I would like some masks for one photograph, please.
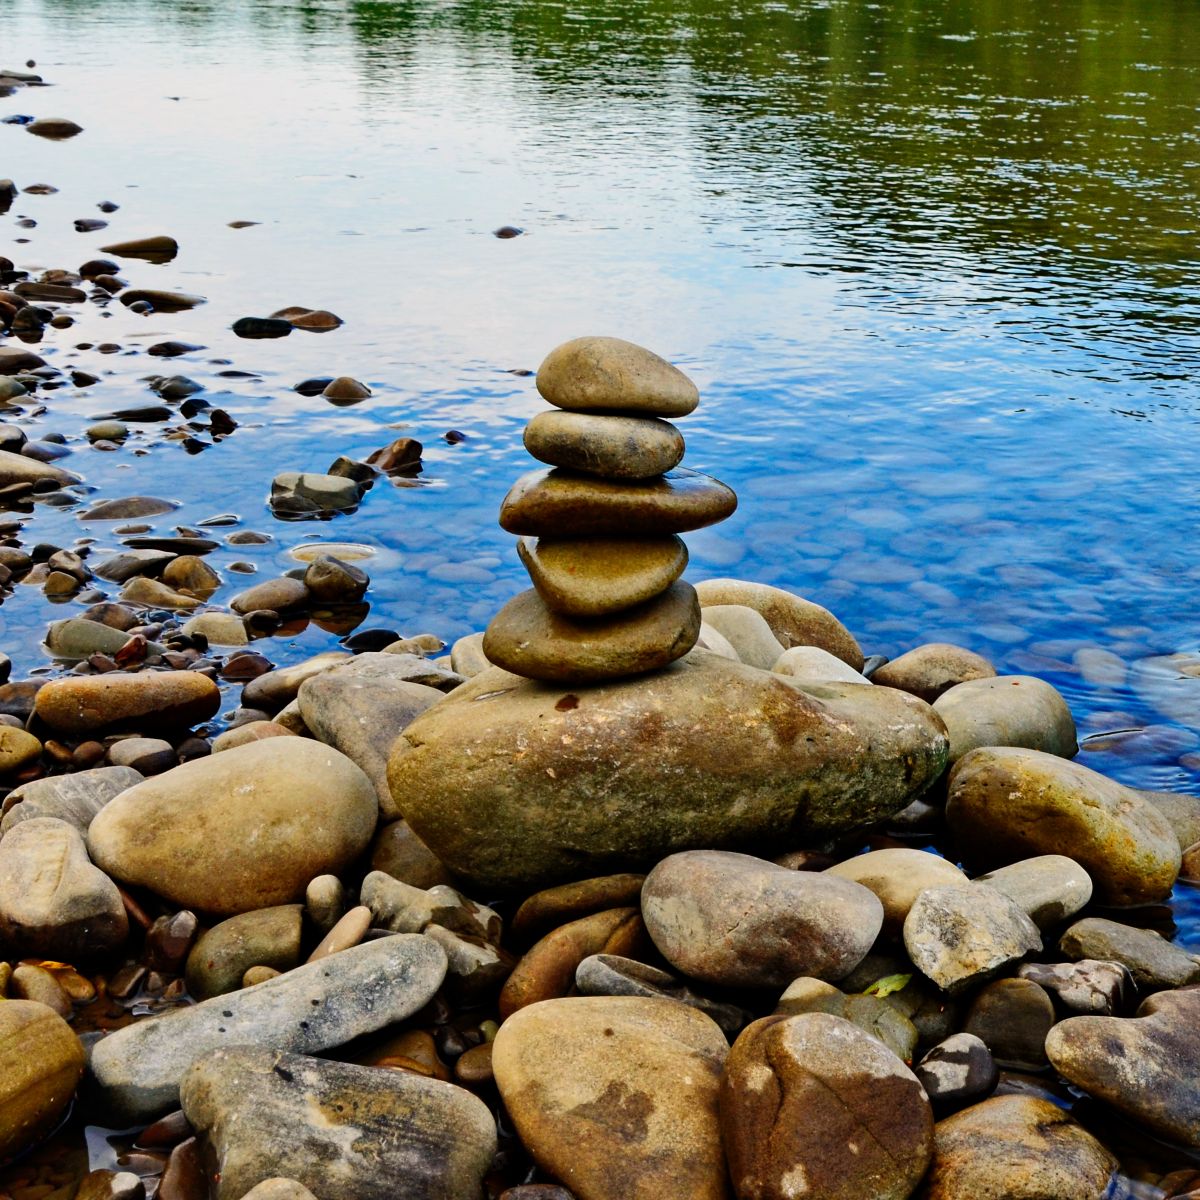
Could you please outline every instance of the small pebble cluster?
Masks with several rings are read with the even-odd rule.
[[[502,503],[500,522],[504,529],[523,536],[518,551],[535,587],[507,604],[489,625],[482,648],[489,660],[527,678],[581,683],[632,676],[666,665],[692,650],[700,634],[700,605],[693,587],[680,579],[689,557],[678,534],[723,520],[737,507],[733,491],[709,477],[678,469],[685,441],[670,420],[691,414],[700,399],[694,384],[675,367],[645,349],[616,338],[588,337],[573,340],[552,351],[537,373],[537,390],[557,410],[534,417],[525,430],[525,448],[552,468],[523,476]]]

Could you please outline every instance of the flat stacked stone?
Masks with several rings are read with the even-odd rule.
[[[534,585],[504,606],[487,628],[482,649],[492,663],[529,678],[564,683],[586,683],[637,675],[666,665],[693,649],[700,631],[700,605],[694,589],[680,578],[689,558],[678,534],[722,521],[736,509],[735,493],[714,478],[680,467],[685,440],[670,420],[692,413],[700,399],[696,387],[682,372],[650,351],[613,337],[584,337],[564,343],[549,354],[537,372],[537,390],[555,409],[536,416],[525,429],[524,444],[531,455],[549,466],[519,478],[501,504],[500,526],[522,538],[517,549]]]

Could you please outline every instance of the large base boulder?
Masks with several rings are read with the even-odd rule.
[[[395,742],[388,767],[394,802],[416,832],[451,870],[487,890],[516,890],[650,865],[683,848],[773,850],[804,840],[831,838],[892,815],[938,778],[945,761],[948,740],[941,722],[927,704],[900,691],[846,684],[807,685],[700,650],[652,675],[594,686],[569,688],[525,680],[497,668],[484,671],[416,719]]]

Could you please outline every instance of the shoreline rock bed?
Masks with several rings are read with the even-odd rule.
[[[596,681],[530,679],[488,662],[480,633],[445,648],[434,635],[369,642],[277,669],[247,646],[219,655],[193,620],[242,623],[368,592],[370,579],[352,564],[322,555],[295,574],[255,585],[223,612],[182,608],[140,627],[136,601],[107,601],[50,629],[48,641],[81,661],[74,674],[3,685],[7,793],[0,824],[0,1146],[7,1194],[89,1200],[141,1197],[594,1200],[633,1196],[885,1198],[1182,1197],[1200,1191],[1200,959],[1154,931],[1166,898],[1200,842],[1200,798],[1130,788],[1076,763],[1076,724],[1056,689],[1032,676],[1002,676],[980,655],[950,645],[922,645],[890,662],[868,657],[834,614],[786,590],[736,579],[699,581],[695,646],[657,670]],[[111,1163],[44,1157],[62,1120],[115,1130]],[[178,596],[196,599],[209,583],[202,556],[130,547]],[[243,687],[236,721],[213,737],[220,679]]]

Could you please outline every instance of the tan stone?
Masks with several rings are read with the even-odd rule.
[[[318,874],[340,872],[366,848],[375,827],[379,803],[373,786],[361,769],[336,750],[303,738],[270,738],[180,765],[125,791],[101,811],[88,830],[88,848],[96,864],[123,883],[144,886],[181,906],[227,915],[301,899],[308,881]]]
[[[683,437],[672,424],[655,418],[559,411],[538,413],[525,427],[524,447],[535,458],[545,463],[611,479],[646,479],[673,469],[682,460],[685,448]]]
[[[926,1092],[911,1071],[885,1046],[852,1022],[822,1012],[790,1017],[766,1017],[748,1026],[738,1037],[726,1063],[720,1098],[722,1131],[734,1188],[738,1196],[780,1200],[803,1195],[832,1200],[907,1200],[924,1173],[932,1153],[933,1118]]]
[[[704,605],[702,616],[705,623],[719,632],[732,646],[740,661],[763,670],[771,670],[785,651],[766,621],[757,610],[747,605]]]
[[[220,704],[220,693],[216,684],[205,675],[190,671],[153,672],[143,671],[138,673],[112,672],[94,676],[72,676],[49,681],[38,691],[34,711],[47,726],[59,734],[81,734],[103,729],[134,726],[141,732],[162,728],[175,729],[190,726],[214,716]]]
[[[942,772],[946,735],[926,704],[895,690],[846,684],[802,690],[780,677],[699,650],[666,669],[640,678],[577,689],[526,681],[495,667],[478,675],[415,720],[395,742],[389,765],[389,785],[411,826],[450,869],[489,887],[527,890],[585,876],[646,867],[673,851],[692,847],[777,846],[781,838],[819,840],[873,823],[904,807]]]
[[[827,869],[825,873],[859,883],[875,894],[884,906],[884,931],[894,935],[900,933],[907,915],[920,892],[928,887],[967,882],[967,876],[954,864],[938,855],[917,849],[892,847],[855,856]]]
[[[0,844],[0,943],[13,952],[44,958],[70,961],[92,957],[121,947],[128,933],[128,921],[120,895],[112,881],[89,861],[82,834],[74,825],[51,817],[33,818],[12,826]]]
[[[381,871],[411,886],[423,889],[454,882],[453,876],[404,820],[397,820],[380,828],[372,845],[370,864],[372,870]]]
[[[1059,1106],[1033,1096],[1007,1095],[990,1098],[938,1122],[934,1132],[934,1156],[918,1200],[1090,1200],[1105,1194],[1117,1160]]]
[[[871,685],[871,681],[838,657],[816,646],[793,646],[783,651],[770,668],[776,673],[792,676],[804,683],[841,682]],[[709,610],[703,609],[706,620]]]
[[[70,1101],[84,1068],[85,1056],[78,1039],[64,1020],[45,1005],[23,1000],[0,1000],[0,1162],[5,1161],[39,1140],[52,1130]]]
[[[818,646],[847,663],[857,671],[861,671],[865,661],[862,652],[853,636],[828,610],[783,589],[759,583],[723,578],[702,581],[695,586],[703,608],[716,605],[743,605],[756,609],[763,617],[784,649],[799,645]]]
[[[690,651],[699,634],[700,610],[693,588],[679,580],[660,596],[639,606],[607,617],[584,620],[565,617],[550,610],[535,590],[525,591],[504,606],[488,626],[482,647],[487,658],[501,668],[534,679],[573,683],[586,683],[641,674],[666,665]]]
[[[792,1016],[818,1012],[848,1020],[879,1040],[900,1059],[910,1065],[919,1040],[918,1030],[910,1019],[886,1000],[874,995],[847,994],[829,983],[812,977],[802,976],[788,985],[776,1005],[775,1016]]]
[[[275,737],[288,736],[296,736],[293,731],[273,721],[260,720],[237,726],[220,734],[213,740],[211,748],[213,754],[233,749],[239,746]]]
[[[955,762],[971,750],[980,747],[1022,747],[1069,758],[1077,754],[1076,728],[1065,699],[1049,684],[1033,676],[1003,676],[968,680],[945,691],[932,706],[944,722],[950,735],[950,762]]]
[[[522,538],[517,549],[539,595],[550,610],[570,616],[588,618],[621,611],[644,602],[662,593],[678,579],[689,562],[686,546],[676,535],[656,538],[549,539]]]
[[[662,1200],[666,1197],[686,1197],[690,1200],[729,1200],[717,1109],[720,1072],[729,1046],[712,1019],[674,1000],[627,997],[576,997],[542,1002],[522,1009],[504,1022],[493,1044],[492,1069],[501,1095],[523,1141],[541,1167],[580,1200]]]
[[[981,655],[952,644],[932,643],[916,647],[879,668],[872,674],[872,682],[882,686],[898,688],[931,703],[951,687],[971,679],[995,677],[996,671],[990,662]]]
[[[693,411],[699,402],[699,392],[689,378],[663,358],[635,344],[614,337],[588,336],[567,341],[550,352],[539,368],[536,379],[537,389],[545,399],[560,408],[571,410],[614,410],[649,414],[661,417],[682,417]]]
[[[143,576],[136,576],[124,584],[119,597],[121,603],[174,610],[190,610],[200,607],[202,602],[197,598],[177,592],[160,581]]]
[[[946,819],[966,855],[981,867],[1003,866],[1036,855],[1059,853],[1070,857],[1088,872],[1098,897],[1108,904],[1125,905],[1156,902],[1168,896],[1180,868],[1180,847],[1164,814],[1133,789],[1056,755],[1013,747],[999,746],[972,750],[961,758],[950,775]]]
[[[42,751],[42,743],[38,738],[24,730],[5,725],[0,727],[0,775],[6,775],[19,770],[38,759]]]
[[[167,564],[163,571],[162,579],[164,583],[178,591],[206,600],[221,586],[222,580],[216,571],[201,557],[194,555],[182,555]]]
[[[297,903],[253,910],[236,915],[218,923],[201,935],[188,955],[185,976],[190,993],[199,1001],[238,990],[248,969],[257,966],[266,966],[278,971],[289,970],[299,964],[302,927],[302,906]]]
[[[698,529],[724,520],[737,509],[735,492],[714,478],[681,467],[653,480],[640,482],[616,482],[586,477],[556,468],[531,472],[518,479],[502,502],[499,519],[502,528],[513,534],[562,537],[618,537],[635,530],[639,536],[675,533]]]

